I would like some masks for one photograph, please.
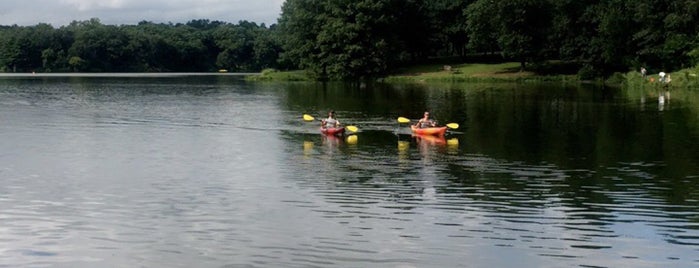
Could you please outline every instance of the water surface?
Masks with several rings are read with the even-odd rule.
[[[0,83],[0,266],[99,267],[584,267],[691,267],[699,264],[699,93],[688,89],[658,90],[609,89],[549,84],[525,85],[472,84],[416,85],[250,84],[234,76],[176,76],[158,77],[3,77]],[[457,122],[462,126],[443,138],[412,137],[405,126],[395,122],[398,115],[416,119],[427,109],[442,123]],[[317,122],[302,122],[304,112],[319,117],[330,109],[336,110],[341,121],[361,128],[351,139],[320,136]]]

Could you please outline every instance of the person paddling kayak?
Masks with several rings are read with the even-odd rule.
[[[426,111],[423,116],[415,125],[414,123],[414,127],[419,128],[425,128],[436,127],[437,123],[429,117],[430,113]]]
[[[328,118],[324,119],[321,120],[321,133],[332,135],[340,135],[344,134],[345,128],[340,126],[340,124],[339,120],[337,120],[335,116],[335,112],[331,110],[328,114]]]
[[[321,120],[321,128],[338,128],[340,127],[340,123],[339,120],[337,120],[335,116],[335,112],[332,110],[328,112],[328,118]]]

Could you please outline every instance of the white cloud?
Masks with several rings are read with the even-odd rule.
[[[93,10],[106,8],[109,9],[118,9],[124,6],[125,1],[119,0],[103,0],[99,1],[81,0],[60,0],[59,3],[68,4],[66,5],[74,6],[79,11],[83,12]]]
[[[91,18],[99,18],[104,24],[135,24],[144,20],[156,22],[186,22],[193,19],[202,19],[217,20],[235,23],[241,20],[245,20],[269,25],[275,23],[281,11],[281,6],[285,0],[145,0],[24,0],[22,1],[0,1],[0,25],[35,25],[39,23],[49,23],[57,27],[67,24],[75,20],[87,20]]]

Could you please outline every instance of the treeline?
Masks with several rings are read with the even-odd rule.
[[[645,66],[652,70],[670,70],[698,65],[699,58],[699,1],[693,0],[345,0],[330,1],[306,0],[286,0],[278,24],[268,26],[243,21],[236,24],[204,20],[191,21],[184,24],[156,24],[148,22],[119,26],[103,25],[97,19],[73,23],[56,29],[46,23],[28,27],[10,26],[0,27],[0,72],[38,71],[208,71],[226,69],[233,71],[258,71],[265,68],[290,69],[304,69],[319,79],[341,79],[366,78],[384,75],[405,65],[433,61],[437,59],[472,60],[502,59],[520,62],[523,69],[540,66],[552,60],[571,64],[583,78],[609,75],[614,72]]]
[[[135,25],[104,25],[97,18],[86,21],[75,21],[66,26],[55,28],[47,24],[26,27],[14,26],[0,27],[0,71],[6,72],[193,72],[212,71],[222,69],[241,72],[248,71],[257,71],[265,68],[278,67],[277,59],[280,49],[268,27],[245,21],[233,24],[218,21],[194,20],[184,24],[157,24],[145,21]]]
[[[583,78],[605,76],[617,71],[628,71],[631,67],[650,66],[652,70],[669,70],[696,65],[699,60],[699,1],[695,0],[348,0],[328,1],[306,0],[286,0],[279,23],[284,57],[321,77],[339,78],[369,76],[386,72],[402,65],[434,58],[496,54],[506,59],[520,62],[523,69],[532,63],[537,64],[552,60],[573,63]]]

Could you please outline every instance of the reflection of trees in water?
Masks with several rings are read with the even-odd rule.
[[[419,207],[426,186],[421,175],[424,165],[432,165],[436,201],[447,200],[466,206],[480,206],[484,211],[516,213],[541,213],[559,205],[568,217],[607,223],[619,215],[613,212],[622,207],[650,203],[697,207],[699,187],[696,177],[699,172],[699,104],[699,93],[673,89],[670,107],[666,95],[664,111],[658,111],[658,96],[644,105],[627,90],[602,88],[565,87],[557,85],[521,85],[500,87],[489,85],[458,84],[454,86],[407,85],[390,88],[353,91],[330,87],[319,92],[312,89],[293,98],[310,100],[323,106],[345,105],[344,110],[363,111],[365,117],[393,119],[397,116],[414,117],[413,110],[421,111],[427,107],[433,107],[432,112],[442,120],[457,121],[462,125],[458,150],[449,150],[448,146],[420,146],[413,139],[374,138],[378,133],[362,133],[360,143],[350,160],[336,163],[342,168],[326,183],[343,189],[368,187],[392,198],[381,201],[414,204],[403,208]],[[622,197],[631,193],[644,196],[636,202]],[[688,216],[670,214],[678,219],[698,221]],[[649,206],[658,213],[667,209]],[[678,208],[686,213],[692,209]],[[445,206],[451,209],[463,208]]]
[[[609,93],[609,89],[560,90],[544,88],[538,91],[523,90],[508,92],[495,91],[482,93],[482,97],[467,104],[470,121],[466,123],[465,140],[469,141],[468,150],[495,158],[532,163],[552,163],[567,169],[580,169],[596,170],[605,166],[614,166],[624,162],[661,162],[669,167],[664,171],[672,173],[671,177],[682,178],[699,173],[699,123],[690,109],[666,109],[662,114],[641,111],[637,106],[628,104],[628,100],[618,93]],[[672,93],[673,108],[677,103],[677,95]]]
[[[401,204],[401,210],[409,210],[414,208],[414,202],[420,199],[424,192],[425,184],[420,174],[424,166],[421,162],[423,158],[414,144],[407,144],[408,148],[395,146],[397,140],[395,135],[387,132],[383,137],[360,137],[357,145],[353,148],[341,142],[338,146],[330,146],[328,139],[317,136],[318,142],[312,143],[322,146],[309,146],[312,142],[312,136],[297,138],[292,132],[285,136],[291,146],[294,140],[299,140],[295,148],[304,148],[299,157],[291,157],[292,161],[303,161],[301,165],[290,165],[289,168],[298,169],[288,173],[295,175],[300,185],[308,185],[320,191],[337,191],[335,195],[343,198],[327,200],[331,202],[339,200],[350,203],[354,202],[363,203],[370,200],[387,204]]]
[[[449,183],[437,188],[437,192],[452,197],[468,200],[467,205],[480,207],[484,210],[509,216],[511,220],[524,222],[541,220],[542,223],[554,223],[563,227],[575,229],[596,227],[595,232],[607,233],[603,236],[614,235],[613,225],[632,219],[665,236],[672,237],[671,243],[686,243],[699,244],[695,238],[680,235],[690,229],[692,225],[678,224],[676,222],[699,222],[696,208],[699,204],[696,191],[676,186],[677,181],[661,176],[663,167],[655,163],[621,163],[616,166],[602,167],[596,170],[575,169],[571,170],[562,170],[552,165],[533,165],[520,162],[501,161],[481,156],[473,155],[449,164],[446,172],[450,174]],[[550,211],[559,216],[551,217]],[[658,229],[656,225],[666,226]]]
[[[392,136],[385,139],[367,137],[354,151],[339,153],[330,157],[318,157],[312,160],[319,166],[333,166],[332,172],[325,169],[322,175],[308,175],[297,178],[299,184],[311,188],[327,202],[379,214],[366,217],[386,217],[390,215],[409,215],[427,208],[447,211],[455,215],[474,216],[498,226],[506,226],[517,222],[529,226],[544,226],[567,233],[566,235],[584,242],[584,247],[597,248],[604,247],[602,240],[618,236],[620,226],[631,218],[652,232],[662,234],[677,243],[696,243],[695,239],[678,236],[689,227],[675,222],[696,222],[697,192],[692,190],[696,182],[686,179],[678,181],[665,176],[664,165],[657,162],[616,163],[612,165],[587,168],[588,161],[568,168],[543,161],[535,162],[499,159],[480,154],[468,153],[469,148],[474,142],[464,142],[456,153],[445,145],[422,143],[411,137],[402,139]],[[652,227],[667,222],[670,226],[664,228]],[[350,213],[338,211],[339,215]]]

